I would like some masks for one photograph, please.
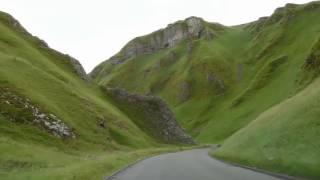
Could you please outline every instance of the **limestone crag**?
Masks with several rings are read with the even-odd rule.
[[[175,46],[182,41],[186,39],[198,39],[204,36],[214,36],[210,32],[206,32],[205,23],[201,18],[195,17],[190,17],[183,21],[179,21],[173,24],[168,25],[165,29],[162,29],[145,36],[136,38],[131,41],[126,45],[122,49],[118,54],[110,58],[112,64],[119,64],[132,57],[142,54],[152,53],[160,49],[166,48],[170,48]]]
[[[155,138],[163,142],[168,143],[176,143],[191,144],[195,144],[191,136],[187,135],[177,122],[173,112],[169,108],[167,104],[161,99],[157,97],[153,96],[149,96],[134,94],[128,92],[123,89],[117,88],[108,88],[107,92],[119,106],[122,110],[126,112],[131,119],[142,129],[149,134]]]

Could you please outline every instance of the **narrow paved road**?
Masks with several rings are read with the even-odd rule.
[[[208,155],[209,149],[198,149],[181,152],[165,154],[153,157],[140,162],[128,168],[112,177],[106,180],[280,180],[278,178],[246,169],[229,165],[211,158]]]

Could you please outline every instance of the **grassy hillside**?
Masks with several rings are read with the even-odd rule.
[[[301,92],[264,112],[248,125],[230,137],[217,152],[212,153],[217,157],[232,161],[238,162],[243,164],[271,170],[278,172],[284,172],[291,175],[307,177],[314,179],[319,179],[320,175],[320,150],[319,152],[320,144],[318,140],[320,135],[319,110],[320,79],[317,80]]]
[[[134,92],[157,95],[163,97],[174,110],[180,123],[195,137],[201,142],[221,142],[235,132],[245,126],[266,110],[298,92],[311,82],[313,76],[301,70],[301,67],[306,60],[314,44],[320,37],[320,25],[318,21],[320,14],[320,6],[318,1],[304,5],[289,4],[282,8],[277,9],[272,16],[263,18],[251,23],[239,26],[227,27],[209,23],[205,23],[206,28],[215,35],[211,38],[187,39],[171,48],[164,48],[154,53],[142,54],[133,57],[121,63],[116,64],[106,61],[96,68],[93,74],[96,82],[105,86],[119,86]],[[150,34],[145,37],[154,35]]]
[[[142,132],[120,111],[115,107],[107,102],[107,97],[99,88],[93,84],[82,79],[74,72],[74,68],[70,64],[69,57],[58,53],[51,49],[38,45],[42,41],[24,32],[8,14],[1,13],[0,40],[0,50],[1,64],[0,75],[1,87],[23,98],[29,98],[34,105],[40,107],[44,110],[53,113],[72,127],[79,138],[76,138],[77,143],[83,143],[94,142],[99,146],[103,145],[108,147],[112,146],[116,147],[118,143],[110,135],[109,130],[118,126],[122,126],[122,128],[117,128],[124,135],[128,136],[129,143],[131,141],[132,145],[137,143],[148,145],[148,138],[143,139],[134,139],[132,135]],[[100,121],[106,121],[108,128],[104,129],[98,126]],[[107,136],[115,142],[106,141]]]
[[[0,179],[98,179],[116,169],[142,156],[169,150],[167,149],[157,149],[135,150],[143,148],[163,147],[134,124],[125,113],[109,102],[109,97],[95,84],[87,80],[80,64],[70,56],[62,54],[48,47],[46,43],[30,34],[10,15],[0,12],[0,120]]]
[[[51,49],[44,41],[31,35],[15,20],[8,14],[0,13],[0,179],[98,179],[116,169],[142,156],[159,153],[173,148],[158,143],[156,128],[144,123],[153,118],[156,125],[158,117],[147,118],[154,112],[143,106],[132,107],[136,101],[128,100],[120,101],[106,93],[105,89],[116,88],[123,88],[136,93],[161,96],[173,110],[182,126],[201,143],[223,143],[223,147],[214,154],[219,158],[293,175],[314,178],[319,178],[319,129],[317,119],[318,91],[320,84],[319,76],[320,48],[320,3],[318,1],[302,5],[287,4],[284,8],[278,8],[272,16],[261,18],[254,22],[237,26],[227,27],[219,24],[206,22],[199,18],[193,17],[171,24],[166,28],[132,40],[115,56],[97,66],[91,74],[93,81],[89,80],[80,64],[74,58]],[[151,110],[161,109],[151,101],[145,105],[152,104]]]
[[[171,48],[164,48],[154,53],[140,54],[120,63],[116,64],[106,61],[96,68],[93,74],[95,81],[101,85],[122,87],[134,92],[157,95],[163,97],[174,110],[180,123],[200,142],[222,143],[222,147],[215,155],[220,158],[262,168],[297,176],[309,177],[316,179],[320,177],[319,170],[319,144],[317,140],[320,128],[317,122],[318,113],[317,108],[319,95],[319,80],[317,79],[319,74],[320,24],[318,23],[320,15],[320,2],[316,1],[303,5],[288,4],[284,7],[276,9],[271,17],[264,17],[254,22],[242,25],[210,30],[215,33],[212,39],[202,38],[185,40]],[[207,28],[214,28],[216,24],[205,23]]]
[[[320,153],[319,149],[320,145],[317,140],[320,135],[319,116],[319,93],[320,79],[318,78],[319,72],[320,48],[320,40],[318,37],[313,45],[308,55],[303,63],[300,67],[300,76],[296,81],[303,88],[307,83],[311,84],[298,93],[284,100],[280,103],[270,108],[262,113],[249,124],[234,134],[224,142],[222,148],[216,152],[212,152],[213,156],[227,160],[236,162],[256,167],[289,174],[295,176],[307,177],[311,179],[319,179],[320,175],[319,162]]]

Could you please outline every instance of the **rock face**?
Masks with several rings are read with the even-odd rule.
[[[81,79],[88,81],[90,80],[89,76],[86,73],[83,67],[80,62],[76,59],[68,55],[65,55],[69,57],[70,63],[73,68],[75,72],[75,73],[79,75]]]
[[[72,128],[71,128],[56,116],[53,114],[45,112],[38,107],[32,104],[30,100],[23,97],[15,93],[6,87],[0,87],[0,115],[6,117],[14,122],[25,123],[31,123],[36,125],[44,129],[48,132],[60,138],[74,138],[76,137],[74,133]]]
[[[150,135],[155,138],[165,143],[174,143],[191,144],[195,144],[192,138],[184,132],[177,122],[173,113],[168,107],[166,103],[161,99],[157,97],[152,96],[148,96],[133,94],[129,93],[123,89],[115,88],[107,88],[107,92],[112,99],[117,103],[122,110],[126,112],[135,123],[142,129]]]
[[[179,101],[182,103],[186,101],[191,97],[191,93],[192,85],[190,82],[185,81],[181,83],[180,86]]]
[[[145,36],[136,38],[131,41],[126,45],[123,48],[118,54],[114,56],[110,59],[113,64],[117,64],[121,63],[130,58],[142,54],[152,53],[160,49],[166,48],[170,48],[176,46],[180,42],[186,39],[198,39],[205,36],[211,37],[213,35],[205,30],[205,22],[201,18],[195,17],[190,17],[183,21],[179,21],[173,24],[168,25],[165,29],[160,30]]]
[[[220,24],[216,23],[210,23],[205,21],[201,18],[195,17],[189,17],[187,19],[170,24],[165,28],[154,32],[147,35],[135,38],[127,43],[118,53],[94,68],[94,70],[89,74],[92,79],[99,77],[107,76],[111,72],[114,67],[127,61],[128,60],[140,55],[149,54],[155,53],[160,50],[165,49],[176,47],[179,44],[184,42],[188,43],[188,52],[190,55],[193,50],[193,46],[192,44],[195,40],[202,39],[210,41],[226,30],[226,27]]]

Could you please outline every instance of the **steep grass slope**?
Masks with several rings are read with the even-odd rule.
[[[1,24],[0,29],[1,67],[0,72],[1,88],[3,91],[10,92],[16,96],[27,99],[35,106],[46,112],[47,111],[55,115],[67,124],[74,129],[76,136],[75,141],[82,143],[94,142],[97,144],[112,145],[105,139],[108,137],[112,138],[109,133],[109,126],[111,129],[119,126],[124,126],[120,128],[132,141],[132,145],[135,144],[132,134],[139,133],[139,129],[120,111],[115,107],[107,102],[107,98],[98,87],[93,84],[82,79],[78,76],[74,67],[70,62],[70,57],[59,53],[47,47],[42,46],[43,42],[27,33],[13,18],[6,14],[1,13]],[[108,129],[101,128],[98,124],[104,120]],[[8,117],[15,113],[20,113],[18,106],[16,112],[2,112],[8,114]],[[136,140],[138,142],[147,144],[147,140]],[[6,103],[2,103],[3,110]],[[33,122],[24,122],[28,124]]]
[[[300,92],[286,99],[280,103],[270,108],[262,113],[248,125],[234,134],[224,142],[222,148],[211,154],[219,158],[261,168],[268,169],[273,171],[285,173],[296,176],[306,177],[312,179],[319,179],[320,175],[320,150],[319,152],[320,145],[318,139],[320,135],[319,108],[319,97],[320,79],[318,78],[319,72],[320,48],[320,39],[317,39],[301,67],[302,74],[298,82],[304,85],[310,82],[312,83]]]
[[[153,43],[159,38],[154,33],[135,39],[129,43],[115,56],[99,65],[91,74],[95,81],[103,86],[121,87],[134,92],[157,95],[163,97],[174,110],[180,123],[195,137],[201,142],[221,142],[256,118],[263,112],[275,105],[292,96],[307,86],[318,74],[303,70],[303,65],[308,57],[314,45],[320,39],[320,25],[318,21],[320,14],[320,2],[313,2],[303,5],[288,4],[284,7],[277,9],[272,16],[261,18],[257,21],[247,24],[230,27],[206,22],[200,19],[197,24],[192,24],[198,28],[190,28],[199,30],[198,36],[186,33],[183,39],[173,46],[167,46],[154,50]],[[172,27],[178,26],[176,32],[167,42],[174,41],[179,33],[179,21],[160,32],[171,31]],[[139,42],[139,46],[127,47],[138,39],[144,39],[143,43]],[[151,52],[141,50],[141,46],[145,49],[153,49]],[[128,54],[124,58],[122,55],[119,61],[119,54]],[[188,23],[188,18],[181,23]],[[126,52],[135,52],[133,55]]]
[[[319,179],[320,175],[320,144],[318,140],[320,136],[319,107],[320,80],[318,79],[301,92],[264,112],[248,125],[227,139],[223,146],[218,151],[213,153],[216,157],[256,167],[267,169],[278,172],[284,172],[291,175],[306,177],[313,179]]]
[[[48,47],[46,43],[30,34],[10,15],[0,12],[0,179],[101,179],[103,175],[107,174],[125,164],[147,154],[158,153],[165,150],[153,149],[133,152],[138,148],[163,147],[132,122],[129,117],[110,102],[106,93],[88,79],[79,62],[67,55],[62,54]]]

